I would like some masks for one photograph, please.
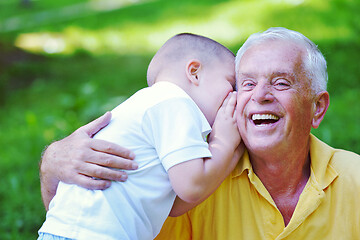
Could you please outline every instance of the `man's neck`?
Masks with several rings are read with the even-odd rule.
[[[251,161],[254,171],[270,194],[282,215],[284,219],[285,226],[288,224],[292,216],[300,196],[310,176],[310,162],[309,149],[308,147],[302,151],[298,149],[293,153],[288,153],[288,155],[277,155],[282,157],[271,156],[267,155],[266,157],[255,156],[250,154]]]

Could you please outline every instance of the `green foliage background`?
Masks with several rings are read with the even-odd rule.
[[[94,0],[90,1],[72,0],[52,1],[48,0],[32,1],[28,4],[13,0],[0,0],[0,147],[0,167],[2,174],[0,185],[0,239],[35,239],[45,216],[41,200],[38,173],[38,164],[43,148],[55,140],[63,138],[77,128],[111,109],[139,89],[146,86],[146,68],[154,52],[171,36],[180,32],[192,32],[205,35],[222,43],[235,53],[247,37],[252,33],[265,30],[273,26],[282,26],[302,32],[316,43],[324,54],[328,62],[329,78],[328,90],[331,97],[331,105],[320,128],[313,131],[316,136],[336,148],[342,148],[360,153],[360,106],[358,98],[360,91],[360,14],[360,3],[355,0],[331,0],[325,1],[287,0],[229,1],[207,0],[160,1]]]

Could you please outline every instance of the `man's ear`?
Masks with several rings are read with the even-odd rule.
[[[191,83],[196,85],[197,87],[199,84],[199,74],[201,66],[201,65],[200,61],[196,59],[191,59],[186,65],[186,75],[189,80]]]
[[[330,103],[329,94],[327,91],[321,91],[323,92],[318,93],[315,99],[314,104],[314,112],[312,122],[312,127],[314,128],[318,128],[320,124],[323,119],[328,108]]]

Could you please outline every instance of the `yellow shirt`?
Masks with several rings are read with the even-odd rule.
[[[254,173],[247,152],[243,156],[235,170],[226,179],[218,189],[209,198],[186,214],[177,218],[168,218],[156,240],[184,240],[188,239],[197,240],[229,240],[233,239],[256,240],[268,239],[315,240],[331,239],[344,240],[360,240],[360,156],[354,153],[333,149],[313,136],[311,136],[310,144],[311,168],[311,175],[300,197],[294,213],[289,224],[285,227],[283,219],[272,198],[259,179]]]

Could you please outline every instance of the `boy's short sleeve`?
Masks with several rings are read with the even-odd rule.
[[[204,115],[192,100],[192,99],[178,97],[180,98],[174,98],[163,101],[148,109],[144,117],[143,126],[143,130],[145,134],[152,143],[156,150],[160,160],[162,163],[166,171],[173,166],[182,162],[198,158],[211,157],[206,140],[207,135],[211,132],[211,128]]]

